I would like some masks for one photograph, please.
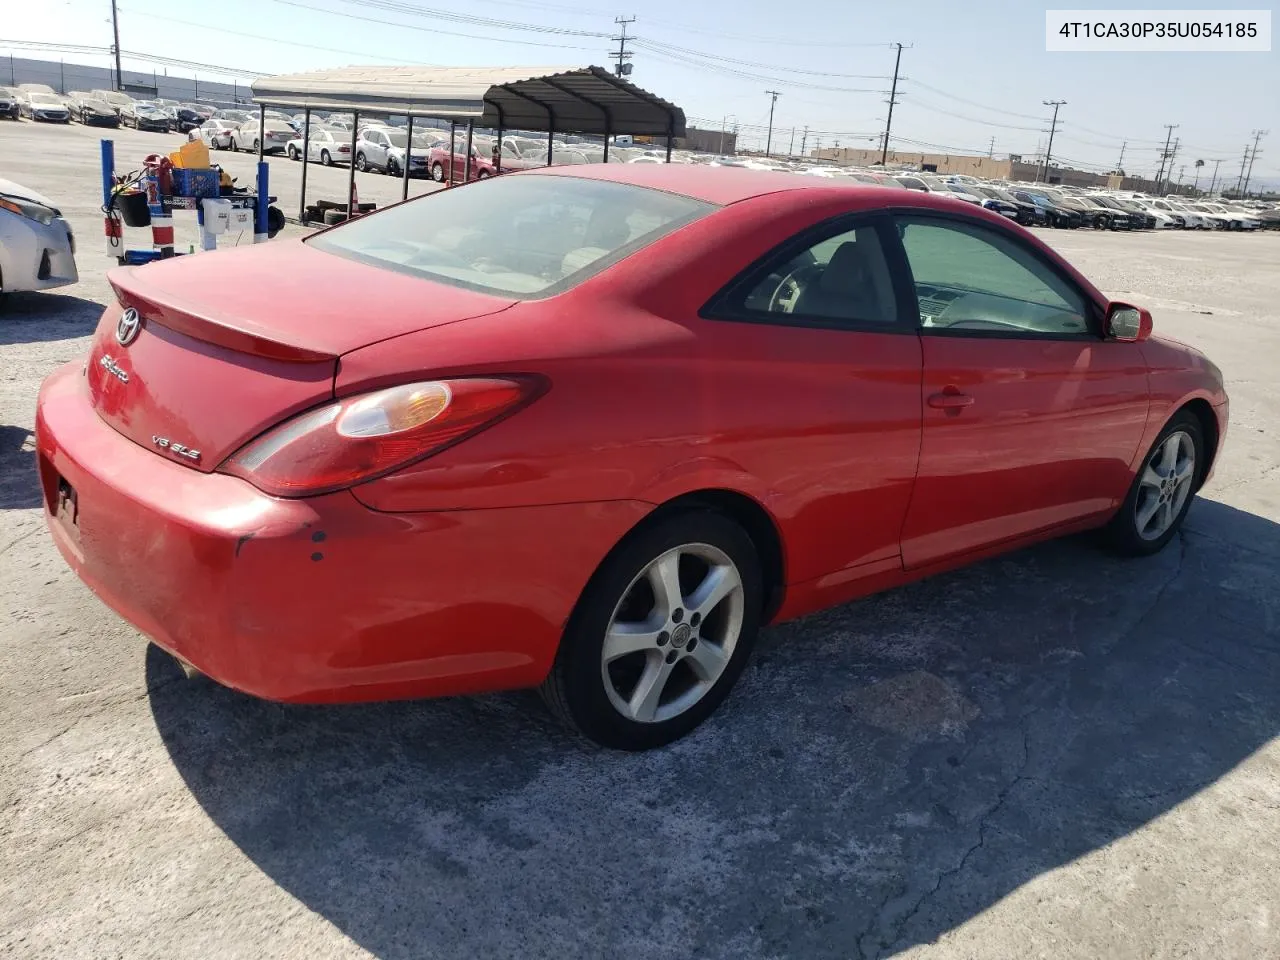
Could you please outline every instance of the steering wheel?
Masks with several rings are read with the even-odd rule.
[[[793,312],[799,298],[806,286],[820,276],[822,269],[822,264],[810,263],[789,271],[781,280],[771,296],[768,305],[768,312],[789,314]]]

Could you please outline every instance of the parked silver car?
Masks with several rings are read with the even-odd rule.
[[[58,94],[49,94],[37,92],[28,93],[22,105],[22,112],[34,121],[43,121],[61,123],[69,123],[71,114]]]
[[[255,153],[258,151],[260,130],[263,137],[262,148],[264,153],[285,153],[289,142],[296,136],[293,129],[286,121],[273,119],[268,117],[263,124],[255,117],[241,124],[232,131],[229,148],[233,150],[250,150]]]
[[[408,135],[404,130],[388,127],[367,127],[361,133],[356,144],[356,166],[358,170],[377,170],[397,177],[403,173]],[[414,133],[410,155],[410,175],[427,175],[429,170],[430,149],[443,140],[439,136],[429,133]]]

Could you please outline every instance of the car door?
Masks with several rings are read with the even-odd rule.
[[[885,250],[894,239],[891,221],[884,215],[861,215],[828,222],[787,241],[704,308],[703,317],[726,322],[706,325],[706,350],[718,360],[705,373],[712,381],[705,398],[724,407],[706,414],[731,424],[745,417],[751,428],[731,431],[719,450],[777,492],[776,510],[786,515],[790,582],[807,582],[830,598],[859,577],[901,568],[899,540],[916,470],[921,424],[920,399],[921,351],[910,303],[894,285]],[[589,244],[594,224],[586,226]]]
[[[897,218],[902,250],[918,308],[923,360],[922,401],[924,420],[917,482],[902,534],[903,564],[912,568],[1109,512],[1124,497],[1130,481],[1130,467],[1146,423],[1149,399],[1146,366],[1138,345],[1103,338],[1101,310],[1088,294],[1042,252],[1012,232],[964,218],[941,215],[905,215]]]
[[[370,130],[364,133],[365,145],[365,159],[367,165],[379,168],[385,168],[387,160],[386,149],[387,143],[380,131]]]

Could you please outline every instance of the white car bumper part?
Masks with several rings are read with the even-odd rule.
[[[78,281],[78,273],[74,257],[74,243],[69,226],[63,218],[57,217],[47,224],[0,208],[0,292],[35,291],[72,284]]]

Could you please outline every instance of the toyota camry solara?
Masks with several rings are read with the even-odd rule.
[[[426,196],[306,238],[113,271],[116,302],[104,313],[87,360],[54,372],[39,394],[38,462],[50,530],[67,562],[110,606],[187,666],[241,691],[282,701],[348,701],[540,687],[553,710],[596,742],[632,750],[659,745],[691,731],[725,698],[746,663],[760,627],[1036,541],[1096,526],[1119,551],[1149,555],[1168,544],[1212,468],[1228,424],[1220,370],[1192,348],[1153,336],[1147,311],[1109,299],[1034,236],[994,214],[920,192],[840,185],[792,175],[683,166],[601,165],[515,174]]]

